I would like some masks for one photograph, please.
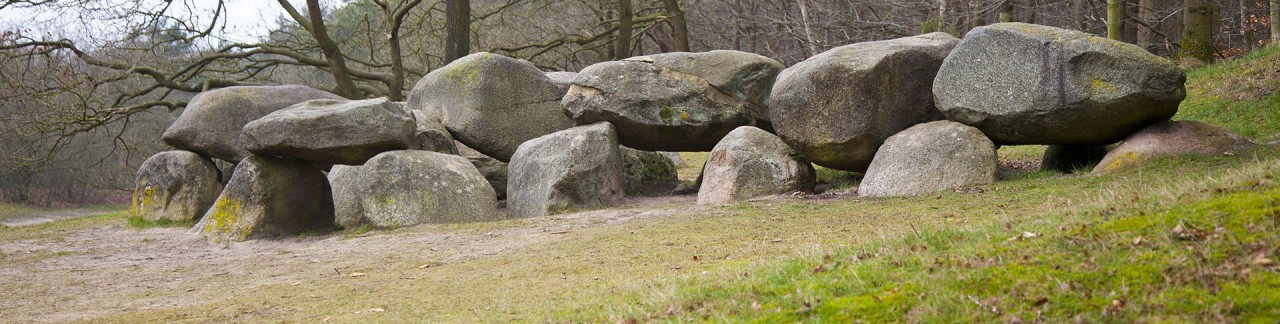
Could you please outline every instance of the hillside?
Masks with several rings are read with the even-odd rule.
[[[0,228],[0,276],[21,279],[0,281],[0,289],[11,294],[0,310],[12,321],[200,322],[329,321],[354,322],[605,321],[914,321],[1208,321],[1280,318],[1280,254],[1280,148],[1271,145],[1228,156],[1184,156],[1164,158],[1132,171],[1102,175],[1065,175],[1016,167],[1044,150],[1036,147],[1005,147],[1000,152],[1009,169],[1004,182],[922,197],[870,199],[837,194],[771,198],[720,206],[695,206],[692,196],[634,199],[618,209],[476,224],[419,226],[379,231],[364,229],[286,239],[253,241],[221,247],[210,246],[182,228],[128,222],[127,212],[23,227]],[[1209,66],[1189,74],[1188,97],[1176,119],[1209,121],[1263,143],[1273,141],[1280,128],[1280,103],[1273,91],[1280,82],[1280,50],[1274,47],[1238,60]],[[849,187],[847,174],[821,171],[834,188]],[[682,177],[696,176],[702,155],[689,154],[691,167],[681,170]]]

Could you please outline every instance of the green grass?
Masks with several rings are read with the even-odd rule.
[[[174,228],[193,227],[197,222],[197,220],[190,220],[176,221],[168,219],[162,219],[151,221],[143,219],[137,216],[131,216],[126,219],[126,224],[130,227],[137,229],[162,228]]]
[[[1280,46],[1271,46],[1256,51],[1239,59],[1217,63],[1188,73],[1187,98],[1181,105],[1175,120],[1198,120],[1221,126],[1242,136],[1255,139],[1270,137],[1280,132],[1280,96],[1274,95],[1280,85]]]
[[[0,219],[16,216],[19,216],[33,212],[37,211],[39,210],[23,206],[4,203],[0,203]]]
[[[1222,159],[1191,160],[1187,157],[1162,159],[1141,172],[1160,174],[1153,178],[1138,176],[1122,179],[1100,176],[1049,179],[1023,178],[992,189],[1064,191],[1069,188],[1122,180],[1139,180],[1136,185],[1111,186],[1098,204],[1028,214],[1003,223],[960,229],[950,226],[919,226],[899,237],[865,243],[748,269],[737,269],[678,282],[669,297],[655,299],[611,317],[642,319],[787,322],[804,321],[897,321],[918,322],[1042,320],[1050,321],[1213,321],[1220,316],[1227,319],[1280,319],[1280,273],[1274,263],[1280,243],[1280,162],[1275,151],[1254,156],[1258,164],[1227,174],[1176,183],[1152,192],[1141,187],[1155,185],[1148,182],[1168,175],[1161,168],[1206,167],[1204,163],[1224,163]],[[1183,234],[1172,234],[1181,223]]]

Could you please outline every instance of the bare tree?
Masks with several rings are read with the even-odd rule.
[[[445,46],[446,50],[445,59],[446,64],[464,56],[470,54],[470,27],[471,21],[470,0],[446,0],[446,35]]]
[[[1212,63],[1214,58],[1213,29],[1214,16],[1217,8],[1210,0],[1186,0],[1184,6],[1184,26],[1182,35],[1180,58],[1191,58],[1196,59],[1204,63]]]

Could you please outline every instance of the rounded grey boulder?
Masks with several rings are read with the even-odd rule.
[[[628,147],[649,151],[707,151],[729,132],[738,126],[767,124],[769,92],[782,65],[776,61],[756,54],[734,51],[713,51],[702,53],[665,53],[591,65],[580,72],[564,98],[563,105],[568,114],[581,125],[605,121],[617,126],[620,142]]]
[[[468,55],[429,73],[416,83],[407,102],[410,109],[426,111],[430,114],[439,114],[440,120],[457,140],[487,155],[502,161],[509,161],[519,145],[528,140],[574,126],[573,122],[564,113],[559,103],[565,92],[532,63],[494,54],[481,52]]]
[[[816,164],[835,169],[850,171],[864,171],[885,139],[902,130],[917,124],[944,118],[934,105],[932,94],[933,81],[943,61],[960,40],[943,32],[926,35],[842,46],[814,56],[783,71],[773,88],[770,103],[773,124],[777,134],[787,143]]]
[[[1167,60],[1151,54],[1136,46],[1079,32],[1051,27],[1019,23],[1002,23],[977,28],[969,32],[940,69],[934,85],[934,94],[939,108],[948,119],[976,127],[1000,145],[1038,144],[1053,145],[1104,145],[1113,143],[1148,125],[1167,120],[1174,115],[1185,96],[1185,73]]]
[[[863,196],[902,196],[923,194],[963,187],[988,184],[996,181],[997,155],[994,145],[979,129],[951,121],[935,121],[914,126],[890,137],[879,150],[859,186],[859,194]]]
[[[321,171],[302,161],[254,155],[246,158],[238,164],[229,183],[200,221],[191,229],[214,243],[228,243],[260,238],[272,238],[292,235],[305,232],[332,230],[334,223],[334,209],[329,182]]]
[[[353,228],[366,224],[380,228],[431,223],[454,223],[499,220],[494,190],[476,168],[466,159],[460,156],[426,151],[406,150],[381,153],[360,166],[335,166],[329,175],[333,188],[336,221],[339,226]]]
[[[532,217],[595,209],[615,205],[624,197],[624,169],[614,128],[610,123],[598,123],[568,129],[534,139],[522,144],[514,155],[509,166],[508,193],[507,207],[510,217]]]
[[[237,162],[250,155],[239,141],[241,130],[246,124],[278,110],[284,109],[307,100],[318,99],[344,99],[334,94],[300,85],[288,85],[284,86],[241,86],[222,88],[203,92],[195,96],[176,120],[162,135],[163,142],[173,147],[228,161]]]
[[[223,188],[219,180],[219,171],[213,161],[188,151],[167,151],[158,153],[147,159],[139,168],[132,197],[131,211],[133,215],[149,221],[161,220],[184,221],[198,220],[214,202]]]
[[[792,149],[778,137],[756,127],[744,126],[736,129],[728,134],[710,153],[703,169],[702,180],[697,199],[697,204],[712,204],[747,199],[755,197],[800,192],[810,192],[814,190],[816,174],[811,164]]]
[[[240,139],[246,150],[255,154],[294,158],[320,164],[358,165],[382,152],[407,148],[414,140],[415,122],[399,105],[382,98],[355,101],[327,99],[310,100],[269,114],[244,126]]]

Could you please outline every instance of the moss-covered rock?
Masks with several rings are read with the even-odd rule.
[[[205,213],[214,202],[223,188],[219,180],[219,171],[212,161],[189,151],[167,151],[155,154],[146,160],[138,170],[135,188],[132,195],[131,211],[133,215],[148,221],[164,220],[181,221],[194,221]]]
[[[672,193],[680,184],[678,177],[677,168],[672,159],[663,153],[643,151],[622,147],[620,149],[625,170],[624,187],[625,194],[629,196],[660,196]]]
[[[933,33],[926,35],[842,46],[814,56],[783,71],[772,89],[770,104],[774,129],[783,140],[816,164],[835,169],[850,171],[863,171],[871,162],[876,150],[885,139],[899,131],[920,123],[942,119],[942,114],[935,108],[932,94],[933,80],[944,59],[960,40],[945,33]]]
[[[455,139],[478,151],[502,161],[509,161],[518,146],[525,141],[574,126],[573,121],[566,116],[559,104],[566,91],[557,85],[532,63],[495,54],[481,52],[469,55],[431,72],[418,81],[409,95],[407,103],[409,109],[425,111],[429,115],[436,115]]]
[[[1185,73],[1166,59],[1153,55],[1134,45],[1099,37],[1078,31],[1021,23],[1002,23],[977,28],[969,32],[944,63],[936,78],[933,90],[938,107],[948,119],[976,127],[998,145],[1038,144],[1049,145],[1107,145],[1118,141],[1141,128],[1172,118],[1185,96]]]
[[[251,239],[283,237],[306,232],[324,231],[334,227],[334,209],[329,182],[321,171],[301,161],[254,155],[242,160],[237,166],[229,183],[217,198],[212,208],[208,210],[192,230],[214,243],[238,242]]]
[[[194,97],[176,120],[162,135],[162,141],[173,147],[228,161],[238,162],[250,154],[239,141],[240,134],[243,127],[250,122],[274,112],[308,100],[317,99],[343,99],[331,93],[299,85],[288,85],[284,86],[240,86],[217,89],[200,93]]]
[[[1157,124],[1147,127],[1126,138],[1122,144],[1109,152],[1093,170],[1093,172],[1108,172],[1122,170],[1138,166],[1157,157],[1184,154],[1193,154],[1210,155],[1231,152],[1253,146],[1253,143],[1223,128],[1198,121],[1172,121]]]
[[[497,220],[496,197],[493,189],[476,168],[466,159],[460,156],[426,151],[407,150],[386,152],[376,156],[361,166],[336,166],[329,174],[333,189],[337,225],[347,228],[356,228],[365,224],[385,228],[430,223],[458,223]]]
[[[579,125],[606,121],[616,125],[620,142],[627,147],[650,151],[707,151],[729,132],[741,125],[757,125],[768,128],[769,92],[778,73],[783,67],[780,63],[759,55],[736,51],[713,51],[702,53],[668,53],[630,58],[622,61],[603,62],[587,67],[580,72],[562,103],[568,113]]]
[[[763,196],[801,192],[813,192],[816,182],[816,174],[811,163],[793,150],[777,136],[755,127],[745,126],[736,129],[725,137],[710,153],[703,170],[697,200],[698,204],[714,204]]]

